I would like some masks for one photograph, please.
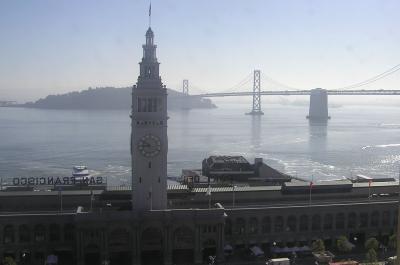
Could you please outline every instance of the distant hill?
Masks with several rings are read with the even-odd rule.
[[[37,100],[36,102],[29,102],[17,106],[24,107],[50,109],[131,109],[131,87],[122,88],[106,87],[100,87],[102,88],[89,89],[79,92],[71,92],[66,94],[56,95],[50,95],[45,98]],[[168,88],[168,109],[182,109],[205,108],[214,108],[217,106],[209,99],[204,99],[196,97],[185,96],[181,93]]]

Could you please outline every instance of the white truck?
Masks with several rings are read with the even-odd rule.
[[[267,262],[266,260],[266,265],[290,265],[290,261],[289,258],[277,258],[273,259],[269,259]]]

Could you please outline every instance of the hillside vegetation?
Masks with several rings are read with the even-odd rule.
[[[130,109],[131,105],[131,87],[122,88],[106,87],[100,87],[102,88],[89,89],[79,92],[71,92],[66,94],[56,95],[50,95],[45,98],[37,100],[36,102],[30,102],[19,106],[25,107],[49,109]],[[204,99],[197,97],[185,96],[181,93],[168,88],[168,109],[181,109],[204,108],[215,108],[216,106],[208,99]]]

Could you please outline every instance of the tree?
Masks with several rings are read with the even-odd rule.
[[[324,252],[325,250],[325,248],[324,241],[320,239],[317,240],[312,243],[312,251],[315,252]]]
[[[379,247],[379,243],[377,239],[373,237],[369,238],[365,243],[365,246],[366,250],[374,249],[372,250],[377,251]]]
[[[342,252],[350,252],[352,250],[352,246],[349,242],[347,238],[348,237],[343,236],[339,236],[336,242],[336,246],[339,251]]]
[[[6,257],[4,258],[2,263],[5,265],[16,265],[16,263],[12,257]]]
[[[374,263],[372,262],[377,262],[377,256],[376,252],[372,247],[371,250],[370,248],[366,254],[366,261],[369,262]]]
[[[397,245],[397,236],[396,234],[392,234],[389,238],[388,246],[393,249],[396,249]]]

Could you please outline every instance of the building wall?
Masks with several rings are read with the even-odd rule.
[[[205,210],[182,210],[145,212],[140,216],[131,211],[119,212],[87,213],[43,215],[11,215],[0,217],[0,256],[13,256],[21,264],[43,264],[44,258],[53,253],[60,256],[60,264],[97,264],[105,260],[110,260],[111,264],[140,264],[149,259],[158,259],[165,264],[171,264],[182,256],[194,263],[203,263],[203,248],[213,249],[219,260],[223,260],[224,232],[224,209],[207,209]],[[23,237],[21,232],[26,225],[29,237]],[[24,253],[29,253],[29,260],[22,257]]]
[[[307,244],[311,241],[320,238],[326,240],[333,240],[341,235],[347,236],[351,240],[358,235],[365,238],[373,236],[378,236],[382,237],[391,235],[393,233],[397,223],[397,206],[393,203],[371,203],[369,204],[337,205],[321,206],[286,207],[285,209],[274,207],[262,209],[231,209],[225,210],[228,216],[226,221],[225,230],[225,236],[226,242],[235,247],[255,245],[272,245],[272,243],[286,245],[287,243],[302,242]]]

